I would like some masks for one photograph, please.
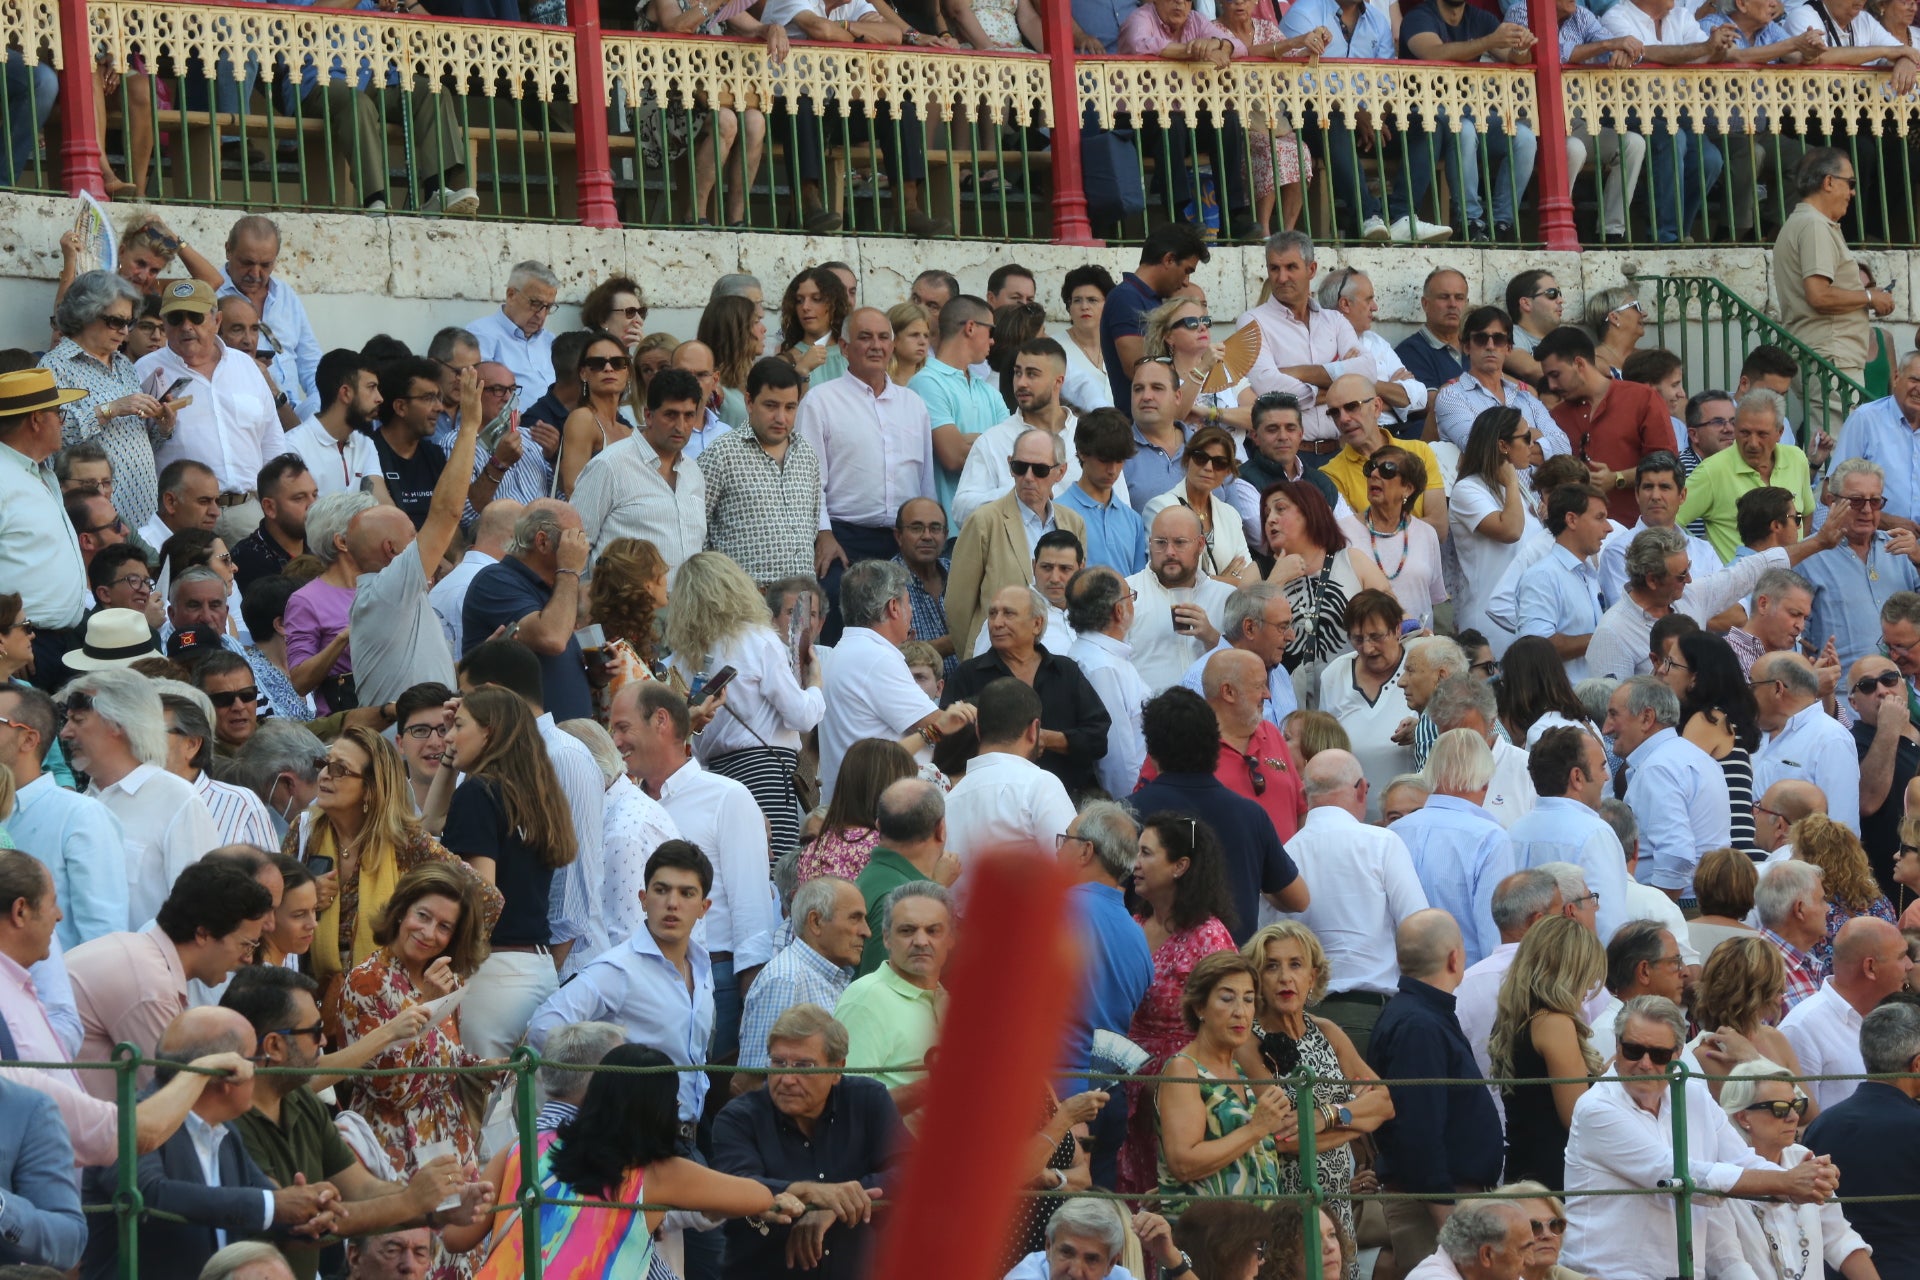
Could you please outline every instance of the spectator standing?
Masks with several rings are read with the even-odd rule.
[[[1638,507],[1633,493],[1639,461],[1655,451],[1678,452],[1671,417],[1664,402],[1654,388],[1612,377],[1598,361],[1594,344],[1582,330],[1564,325],[1539,341],[1534,352],[1547,387],[1562,399],[1551,415],[1564,431],[1573,453],[1586,463],[1594,484],[1607,496],[1609,516],[1623,524],[1638,519]]]
[[[0,458],[9,463],[0,472],[0,578],[21,591],[23,617],[33,620],[36,679],[43,689],[59,687],[63,652],[73,646],[89,604],[86,570],[76,534],[65,513],[54,477],[40,465],[59,450],[62,431],[60,408],[84,398],[85,391],[57,388],[51,373],[42,369],[0,374],[0,402],[10,406],[0,418]]]
[[[1423,284],[1420,301],[1424,320],[1423,326],[1396,345],[1395,350],[1404,366],[1426,386],[1431,395],[1468,370],[1468,360],[1460,344],[1461,323],[1469,297],[1465,275],[1452,267],[1438,267],[1429,272]],[[1452,230],[1424,220],[1408,229],[1422,241],[1446,238],[1436,234],[1443,229],[1450,235]]]
[[[1042,430],[1063,442],[1065,471],[1054,478],[1053,497],[1060,497],[1078,480],[1080,468],[1072,447],[1077,416],[1063,398],[1066,360],[1064,349],[1050,337],[1038,337],[1024,343],[1012,354],[1010,378],[1015,411],[980,435],[971,447],[954,497],[952,514],[956,525],[963,528],[973,511],[1012,488],[1006,467],[1016,441],[1028,430]]]
[[[1587,730],[1564,726],[1546,730],[1528,751],[1528,771],[1539,797],[1531,811],[1507,828],[1516,868],[1524,870],[1561,862],[1579,867],[1595,900],[1596,932],[1604,944],[1629,917],[1624,855],[1618,837],[1596,810],[1610,780],[1602,742]]]
[[[1699,131],[1700,120],[1694,119],[1690,128],[1663,116],[1647,120],[1629,117],[1626,127],[1651,133],[1651,162],[1656,232],[1661,243],[1676,243],[1690,232],[1724,166],[1720,150]],[[1641,49],[1636,61],[1668,66],[1722,62],[1735,43],[1736,29],[1716,28],[1710,34],[1699,25],[1693,11],[1664,0],[1622,0],[1602,14],[1602,24],[1610,35],[1638,40]]]
[[[855,883],[833,876],[819,876],[802,884],[795,892],[790,907],[794,938],[759,973],[746,995],[739,1033],[739,1066],[763,1073],[768,1067],[768,1032],[793,1008],[803,1005],[830,1008],[856,975],[864,949],[872,937],[865,899]],[[751,1089],[760,1078],[744,1072],[734,1076],[733,1097]]]
[[[593,705],[575,629],[580,610],[581,578],[591,550],[578,513],[566,503],[541,498],[523,508],[501,560],[478,571],[467,588],[462,606],[461,634],[479,644],[501,628],[539,657],[544,704],[559,721],[592,716]]]
[[[1070,657],[1048,651],[1039,641],[1047,625],[1046,599],[1034,588],[1015,585],[996,593],[987,616],[992,647],[986,652],[961,664],[947,681],[941,699],[949,705],[958,700],[978,701],[988,686],[1010,676],[1029,686],[1039,701],[1038,765],[1058,778],[1071,795],[1091,790],[1097,785],[1097,763],[1106,753],[1110,718],[1096,691]]]
[[[1379,309],[1373,283],[1368,274],[1349,266],[1329,273],[1317,290],[1321,307],[1335,310],[1347,319],[1359,337],[1361,353],[1374,361],[1376,393],[1383,405],[1379,424],[1397,439],[1415,435],[1414,421],[1424,418],[1430,396],[1424,384],[1403,366],[1398,354],[1375,325]],[[1242,478],[1252,480],[1243,469]]]
[[[1860,286],[1859,264],[1839,224],[1853,203],[1859,182],[1851,158],[1838,147],[1813,147],[1802,157],[1793,177],[1799,201],[1785,221],[1774,244],[1783,324],[1787,331],[1856,382],[1862,380],[1873,351],[1872,319],[1891,315],[1895,303],[1889,290]],[[1836,389],[1825,404],[1808,406],[1821,420],[1807,424],[1815,431],[1831,431],[1842,415]]]
[[[260,471],[256,482],[263,513],[258,528],[231,546],[234,589],[241,594],[257,579],[282,572],[289,561],[306,553],[305,530],[306,514],[318,496],[316,483],[302,457],[289,451],[269,459]]]
[[[1766,735],[1753,756],[1753,790],[1763,793],[1777,781],[1798,778],[1817,785],[1826,796],[1833,820],[1858,829],[1861,767],[1856,750],[1849,750],[1851,734],[1821,706],[1821,681],[1812,664],[1794,652],[1779,652],[1764,655],[1752,665],[1750,683],[1757,708],[1757,725]]]
[[[1554,488],[1548,499],[1547,525],[1555,546],[1520,575],[1518,594],[1518,635],[1548,639],[1556,655],[1564,662],[1567,681],[1574,684],[1588,676],[1586,654],[1604,610],[1599,576],[1593,564],[1611,528],[1605,495],[1594,486],[1574,484]]]
[[[794,435],[801,392],[800,376],[783,361],[770,357],[754,362],[745,377],[745,429],[721,437],[698,457],[706,498],[707,548],[730,556],[756,583],[765,584],[814,571],[814,540],[824,515],[820,458],[811,442]]]
[[[1212,656],[1207,661],[1201,689],[1220,726],[1220,754],[1215,776],[1236,794],[1256,802],[1267,813],[1283,842],[1293,839],[1306,810],[1291,752],[1281,729],[1263,717],[1267,674],[1257,655],[1231,647]]]
[[[1048,840],[1068,828],[1075,808],[1059,775],[1036,764],[1046,707],[1039,693],[1014,676],[1001,676],[979,687],[977,696],[979,751],[948,795],[948,842],[963,864],[974,864],[996,852],[1042,853]]]
[[[648,540],[659,550],[671,572],[703,547],[706,539],[704,478],[699,467],[684,454],[686,444],[705,411],[699,381],[684,370],[668,369],[656,374],[647,386],[645,426],[598,452],[584,467],[571,498],[596,554],[617,538]]]
[[[1111,796],[1125,796],[1137,785],[1146,754],[1142,730],[1142,709],[1150,693],[1131,661],[1132,649],[1126,638],[1135,617],[1134,592],[1113,568],[1096,564],[1074,575],[1068,585],[1068,617],[1076,637],[1068,655],[1098,696],[1109,718],[1106,752],[1097,765],[1100,785]]]
[[[1676,528],[1676,515],[1687,496],[1687,472],[1674,454],[1657,451],[1644,457],[1634,468],[1633,493],[1640,515],[1633,527],[1610,533],[1600,551],[1599,572],[1603,599],[1610,608],[1621,599],[1626,590],[1628,573],[1625,561],[1631,543],[1647,528]],[[1721,560],[1711,544],[1686,531],[1686,549],[1692,565],[1698,566],[1703,580]]]
[[[1920,519],[1920,445],[1915,442],[1916,423],[1920,421],[1920,352],[1908,352],[1893,371],[1891,396],[1857,406],[1848,416],[1838,436],[1832,457],[1843,460],[1858,459],[1878,465],[1883,472],[1885,504],[1877,522],[1884,529],[1914,528]]]
[[[1084,541],[1085,526],[1078,513],[1056,504],[1051,493],[1064,472],[1066,444],[1061,436],[1039,428],[1028,428],[1015,440],[1007,467],[1013,472],[1012,487],[1005,495],[980,505],[961,528],[954,542],[944,602],[955,652],[970,655],[995,595],[1009,585],[1034,583],[1033,563],[1041,536],[1060,529]]]
[[[1871,654],[1854,663],[1848,677],[1849,702],[1856,718],[1851,729],[1860,761],[1860,837],[1880,886],[1891,897],[1896,897],[1894,868],[1899,858],[1899,830],[1907,786],[1920,767],[1920,731],[1908,712],[1904,680],[1890,659]],[[0,693],[0,714],[4,714],[5,698]]]
[[[337,349],[320,358],[315,384],[319,389],[317,407],[303,422],[285,433],[285,445],[304,460],[315,481],[318,496],[360,490],[363,484],[382,501],[390,501],[380,456],[375,447],[372,428],[382,409],[379,374],[363,356],[349,349]]]
[[[848,1030],[851,1057],[858,1062],[888,1064],[903,1068],[869,1077],[887,1088],[902,1116],[915,1112],[924,1101],[926,1084],[925,1058],[935,1044],[948,996],[940,981],[952,949],[954,916],[948,889],[934,881],[918,881],[898,886],[883,899],[880,925],[887,958],[874,972],[849,984],[836,1003],[835,1014]]]
[[[1506,831],[1482,806],[1492,774],[1492,756],[1480,734],[1456,729],[1439,735],[1425,769],[1432,790],[1425,806],[1394,823],[1388,830],[1404,842],[1429,903],[1439,903],[1460,923],[1468,965],[1477,963],[1500,944],[1491,907],[1495,885],[1512,870],[1513,853]]]
[[[1851,1097],[1820,1114],[1806,1131],[1805,1146],[1849,1171],[1849,1197],[1904,1197],[1920,1186],[1920,1163],[1916,1163],[1915,1099],[1920,1096],[1920,1077],[1909,1074],[1901,1078],[1861,1082]],[[1870,1073],[1912,1073],[1920,1068],[1920,1010],[1907,1003],[1889,1003],[1862,1017],[1858,1044],[1863,1067]],[[1920,1245],[1920,1227],[1895,1199],[1848,1205],[1847,1217],[1876,1256],[1876,1268],[1889,1280],[1910,1280],[1915,1273],[1911,1263]]]
[[[1369,778],[1369,821],[1379,816],[1378,796],[1383,796],[1388,780],[1415,767],[1411,747],[1394,740],[1398,729],[1411,715],[1399,677],[1404,660],[1401,626],[1404,616],[1398,599],[1384,592],[1370,588],[1355,595],[1348,603],[1345,622],[1353,649],[1330,662],[1320,678],[1319,709],[1338,718],[1347,732],[1355,754]]]
[[[1354,511],[1371,511],[1374,504],[1368,491],[1377,469],[1385,459],[1376,462],[1373,456],[1391,444],[1400,451],[1389,458],[1409,454],[1423,466],[1425,489],[1408,494],[1404,514],[1420,518],[1432,526],[1437,536],[1448,528],[1444,476],[1437,458],[1423,441],[1393,439],[1378,423],[1382,407],[1371,379],[1355,374],[1343,374],[1327,390],[1328,411],[1343,443],[1342,449],[1322,467],[1322,475],[1331,482]],[[1384,577],[1384,567],[1378,564],[1379,548],[1372,547],[1376,562]]]
[[[874,932],[864,945],[858,966],[860,977],[874,971],[885,958],[885,940],[877,930],[882,901],[892,890],[906,883],[928,879],[950,887],[961,871],[959,859],[946,848],[945,795],[938,786],[919,777],[901,777],[886,786],[875,805],[876,843],[855,882],[864,900],[867,924]]]
[[[978,376],[973,370],[986,359],[992,345],[992,309],[980,298],[963,294],[948,301],[941,309],[933,353],[908,385],[925,405],[933,433],[933,453],[939,464],[936,489],[943,508],[951,510],[960,475],[975,438],[1006,417],[1008,410],[994,378]],[[884,331],[887,354],[891,351],[891,330],[882,313],[867,309],[878,321],[875,331]],[[880,376],[885,377],[885,358],[880,361]]]
[[[1635,676],[1619,686],[1611,697],[1603,731],[1614,739],[1614,749],[1626,762],[1625,800],[1638,822],[1646,855],[1636,878],[1684,906],[1692,904],[1692,871],[1702,854],[1730,843],[1730,801],[1725,774],[1711,755],[1678,734],[1679,700],[1657,676]]]
[[[289,394],[294,412],[302,419],[314,415],[322,404],[315,385],[322,352],[299,294],[274,274],[282,244],[281,230],[270,218],[250,213],[235,220],[225,240],[226,253],[216,298],[244,297],[253,307],[274,351],[268,366],[273,383]]]
[[[446,633],[450,650],[456,657],[463,656],[467,649],[463,624],[466,598],[477,575],[482,571],[503,561],[524,508],[518,501],[497,498],[483,509],[472,527],[470,542],[459,563],[440,577],[429,593],[429,600]],[[485,638],[476,634],[475,643]]]
[[[1780,1011],[1788,1012],[1817,992],[1824,976],[1823,966],[1815,959],[1814,950],[1826,941],[1829,908],[1820,869],[1808,863],[1791,859],[1768,866],[1755,888],[1755,911],[1761,937],[1780,952],[1785,969],[1785,988]]]
[[[1073,432],[1073,446],[1080,469],[1079,478],[1056,496],[1058,505],[1079,515],[1086,528],[1084,541],[1087,563],[1107,566],[1123,576],[1138,572],[1146,563],[1145,524],[1130,502],[1124,474],[1127,463],[1139,451],[1127,414],[1110,408],[1093,410],[1080,416]]]
[[[951,561],[946,555],[948,523],[937,502],[930,498],[911,498],[902,504],[894,519],[894,534],[899,550],[894,559],[907,567],[912,610],[912,639],[928,644],[943,656],[942,675],[949,678],[959,662],[945,603],[951,572]],[[979,643],[984,648],[984,632]]]
[[[1861,1054],[1862,1019],[1888,996],[1902,988],[1912,964],[1904,939],[1890,922],[1870,917],[1849,919],[1834,941],[1830,973],[1817,992],[1801,1001],[1780,1021],[1779,1030],[1791,1045],[1803,1071],[1810,1075],[1853,1075],[1866,1071]],[[1840,1079],[1808,1082],[1808,1088],[1822,1112],[1843,1101],[1857,1090],[1858,1080]]]
[[[1469,366],[1462,375],[1445,384],[1433,398],[1436,436],[1464,451],[1470,440],[1472,426],[1479,415],[1492,408],[1510,406],[1520,411],[1540,447],[1542,458],[1568,452],[1567,439],[1535,392],[1506,373],[1506,365],[1518,341],[1519,331],[1508,313],[1492,306],[1476,308],[1460,324]]]
[[[1884,493],[1887,472],[1877,464],[1860,458],[1845,457],[1831,469],[1824,490],[1831,497],[1826,523],[1838,526],[1843,542],[1808,558],[1798,569],[1814,590],[1807,626],[1814,637],[1834,639],[1839,661],[1847,668],[1876,651],[1880,639],[1876,624],[1880,609],[1895,592],[1920,589],[1920,572],[1913,557],[1920,552],[1920,545],[1910,545],[1907,536],[1880,532],[1878,525],[1889,508]]]
[[[0,1139],[0,1194],[5,1194],[5,1209],[0,1211],[0,1261],[23,1270],[35,1266],[67,1271],[78,1265],[87,1240],[87,1227],[74,1174],[74,1152],[65,1128],[52,1101],[13,1081],[0,1081],[0,1117],[4,1117],[4,1139]]]
[[[1199,227],[1175,220],[1153,230],[1143,242],[1135,271],[1124,273],[1121,280],[1107,296],[1100,319],[1100,339],[1103,364],[1110,383],[1113,406],[1132,405],[1134,372],[1145,354],[1145,315],[1185,286],[1198,266],[1210,261],[1210,252]],[[1141,504],[1169,486],[1163,484],[1142,496],[1134,494]],[[1117,27],[1109,48],[1118,40]]]
[[[1725,562],[1732,562],[1742,541],[1738,504],[1743,495],[1762,486],[1784,489],[1793,496],[1799,529],[1804,532],[1813,507],[1809,459],[1800,448],[1780,442],[1784,425],[1784,403],[1776,393],[1762,389],[1742,395],[1735,408],[1734,447],[1722,450],[1702,462],[1689,477],[1689,493],[1675,519],[1683,526],[1698,519],[1704,521],[1706,536]]]
[[[1240,316],[1235,327],[1255,324],[1262,336],[1260,355],[1248,375],[1257,393],[1281,392],[1293,395],[1300,404],[1304,430],[1303,450],[1322,459],[1338,452],[1339,436],[1327,412],[1324,395],[1334,379],[1350,372],[1372,379],[1379,374],[1374,357],[1362,348],[1358,332],[1340,309],[1328,306],[1314,296],[1315,247],[1305,232],[1283,231],[1267,239],[1264,249],[1269,298]]]
[[[1522,543],[1541,530],[1527,476],[1536,435],[1519,410],[1510,406],[1486,410],[1475,418],[1461,457],[1449,505],[1451,544],[1461,569],[1461,589],[1454,593],[1456,623],[1490,638],[1497,658],[1513,639],[1513,628],[1495,621],[1487,611],[1495,588],[1518,557]]]

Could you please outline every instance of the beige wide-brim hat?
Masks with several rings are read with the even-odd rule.
[[[68,669],[78,671],[122,669],[143,658],[163,656],[159,643],[142,612],[128,609],[101,609],[88,618],[83,646],[65,653],[63,660]]]

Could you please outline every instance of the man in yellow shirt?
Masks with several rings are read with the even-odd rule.
[[[1675,522],[1683,527],[1696,518],[1704,518],[1707,538],[1724,562],[1730,563],[1741,543],[1737,527],[1737,503],[1742,494],[1763,486],[1781,487],[1794,494],[1803,535],[1813,507],[1809,462],[1804,452],[1796,446],[1781,444],[1783,401],[1777,394],[1763,389],[1751,391],[1738,402],[1735,413],[1735,447],[1721,450],[1700,463],[1688,478],[1686,495]]]
[[[1383,410],[1371,379],[1351,374],[1334,379],[1322,398],[1345,447],[1321,469],[1321,474],[1331,482],[1354,512],[1366,511],[1368,505],[1364,467],[1370,455],[1390,443],[1420,458],[1425,467],[1429,486],[1415,505],[1414,512],[1432,526],[1440,539],[1445,540],[1448,530],[1448,515],[1440,463],[1424,441],[1393,438],[1377,424]]]

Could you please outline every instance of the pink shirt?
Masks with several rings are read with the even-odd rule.
[[[1141,4],[1119,27],[1118,52],[1122,54],[1143,54],[1156,55],[1170,45],[1187,43],[1197,39],[1225,39],[1233,45],[1235,57],[1246,57],[1248,52],[1244,45],[1223,27],[1194,9],[1179,32],[1169,32],[1150,1]]]
[[[76,1163],[83,1166],[109,1164],[117,1158],[117,1108],[81,1090],[77,1077],[83,1073],[66,1070],[47,1070],[8,1066],[0,1069],[0,1077],[43,1093],[55,1102],[73,1145]],[[9,956],[0,955],[0,1017],[4,1017],[21,1062],[61,1062],[70,1060],[46,1016],[28,972]],[[110,1073],[86,1073],[99,1075],[111,1093],[114,1076]]]
[[[339,587],[316,578],[299,589],[289,598],[284,617],[289,668],[297,666],[315,656],[342,630],[348,626],[355,590]],[[350,673],[352,648],[349,642],[329,671],[329,676]],[[324,713],[335,710],[316,694],[316,701]]]
[[[187,1008],[187,980],[176,948],[157,924],[137,933],[112,933],[93,940],[67,953],[66,960],[84,1030],[79,1062],[109,1061],[115,1044],[129,1041],[151,1056],[170,1022]],[[89,1094],[110,1102],[114,1096],[114,1074],[109,1072],[92,1071],[79,1073]],[[139,1074],[141,1086],[150,1083],[153,1070],[144,1067]]]

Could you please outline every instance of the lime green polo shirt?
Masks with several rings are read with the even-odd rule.
[[[1760,487],[1780,487],[1792,492],[1802,519],[1812,513],[1814,501],[1810,483],[1810,467],[1805,453],[1795,445],[1777,444],[1772,479],[1763,479],[1731,445],[1703,461],[1686,481],[1687,495],[1675,519],[1682,528],[1696,518],[1704,518],[1707,537],[1724,563],[1730,563],[1741,544],[1736,523],[1736,503],[1743,494]]]
[[[857,1068],[905,1066],[918,1068],[936,1041],[940,1014],[945,1002],[944,989],[922,990],[901,977],[890,963],[884,963],[873,973],[855,980],[841,995],[834,1012],[849,1034],[848,1064]],[[925,1074],[920,1069],[876,1073],[872,1078],[890,1089],[914,1081]]]

